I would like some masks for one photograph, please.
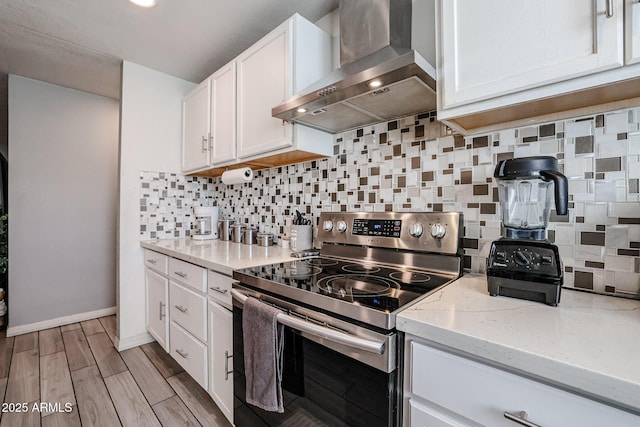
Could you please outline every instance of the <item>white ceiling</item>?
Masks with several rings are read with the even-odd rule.
[[[296,12],[314,22],[337,7],[338,0],[160,0],[155,8],[145,9],[136,6],[126,0],[0,0],[0,74],[14,74],[114,98],[119,98],[120,75],[120,62],[125,60],[197,83],[236,56]]]

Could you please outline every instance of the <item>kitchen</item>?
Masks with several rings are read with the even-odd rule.
[[[465,219],[463,264],[466,271],[483,273],[490,243],[501,236],[499,207],[492,181],[496,160],[537,155],[558,156],[569,180],[569,218],[551,217],[548,238],[556,243],[565,266],[564,273],[565,285],[612,293],[638,294],[637,247],[638,192],[637,187],[638,139],[638,104],[608,106],[571,114],[556,111],[545,121],[489,128],[461,137],[436,120],[449,114],[448,109],[386,122],[335,135],[331,157],[256,171],[252,184],[225,186],[217,179],[189,177],[180,174],[180,146],[163,134],[172,132],[180,141],[180,120],[169,120],[162,108],[143,102],[152,95],[178,98],[172,93],[158,94],[158,86],[184,88],[175,115],[179,118],[182,98],[193,86],[125,61],[123,66],[120,165],[120,199],[118,327],[117,346],[120,351],[147,342],[144,314],[143,258],[139,241],[157,238],[186,237],[191,227],[189,206],[218,202],[222,216],[229,215],[252,224],[266,223],[266,230],[282,237],[290,224],[290,214],[303,205],[307,217],[318,218],[321,211],[461,211]],[[526,368],[532,361],[524,359],[512,366],[494,352],[484,358],[537,378],[548,378],[543,368]],[[580,300],[575,304],[598,305],[599,300],[619,304],[621,313],[628,309],[631,317],[619,320],[623,326],[634,326],[633,300],[599,296],[588,302]],[[594,298],[590,295],[564,290],[559,308],[544,315],[562,317],[574,298]],[[635,355],[632,335],[612,336],[606,347],[625,346],[621,353]],[[555,382],[601,400],[604,393],[565,379]],[[614,357],[609,365],[619,365],[620,378],[635,379],[630,363],[617,363]],[[488,328],[470,333],[494,346]],[[517,319],[493,318],[487,314],[476,322],[510,323]],[[637,404],[621,398],[611,398],[620,407],[637,409]],[[550,359],[565,357],[574,362],[580,350],[569,350]],[[545,309],[537,304],[523,307],[512,301],[514,310]],[[484,355],[479,348],[466,347],[457,349],[468,354]],[[405,332],[420,336],[407,319]],[[142,113],[151,108],[165,120]],[[633,329],[614,326],[621,334],[632,333]],[[160,154],[156,144],[165,144],[166,152]],[[425,401],[419,397],[414,400],[424,407]],[[560,340],[569,340],[560,329]],[[158,122],[164,122],[167,129],[159,129]],[[444,344],[450,342],[433,332]],[[154,138],[139,138],[147,133]]]

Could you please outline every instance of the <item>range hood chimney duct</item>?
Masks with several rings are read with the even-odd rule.
[[[411,48],[412,0],[341,0],[339,5],[340,23],[340,57],[341,67],[272,110],[272,116],[332,133],[340,132],[413,114],[435,110],[435,70],[421,55]]]

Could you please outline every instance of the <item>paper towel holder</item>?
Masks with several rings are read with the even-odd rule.
[[[249,167],[244,167],[236,169],[231,169],[227,166],[221,177],[222,183],[229,185],[245,183],[251,181],[253,178],[253,170]]]

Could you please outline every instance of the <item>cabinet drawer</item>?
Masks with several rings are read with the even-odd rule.
[[[208,387],[207,356],[207,347],[192,336],[185,330],[171,320],[170,331],[170,341],[171,355],[195,381],[205,389]]]
[[[503,417],[505,412],[515,413],[526,411],[530,422],[547,427],[614,425],[618,427],[640,425],[640,417],[550,386],[477,362],[442,351],[416,342],[411,342],[411,382],[410,387],[412,393],[463,417],[483,425],[513,427],[515,423]]]
[[[176,322],[200,340],[206,343],[206,297],[173,282],[170,282],[169,291],[170,313],[170,319]]]
[[[211,298],[227,308],[232,309],[232,302],[231,291],[233,280],[232,278],[212,271],[208,271],[208,294]]]
[[[145,266],[165,275],[167,274],[168,270],[168,263],[169,257],[165,255],[151,250],[145,249],[144,254]]]
[[[189,286],[201,292],[206,292],[206,269],[174,258],[170,258],[169,263],[169,275],[172,279]]]

